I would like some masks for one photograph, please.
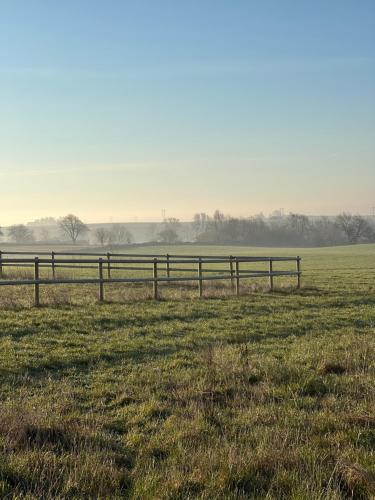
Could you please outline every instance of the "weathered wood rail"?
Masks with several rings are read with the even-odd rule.
[[[297,288],[301,287],[301,257],[261,257],[239,256],[182,255],[170,254],[141,254],[61,252],[40,252],[36,255],[19,251],[0,252],[0,286],[27,285],[34,286],[34,301],[36,306],[40,306],[40,285],[77,284],[99,284],[99,301],[104,301],[104,285],[111,283],[153,283],[153,295],[156,300],[159,296],[158,283],[197,282],[199,298],[203,296],[203,285],[204,281],[229,280],[236,295],[240,296],[240,279],[265,277],[269,279],[269,289],[274,290],[274,278],[282,276],[294,276],[297,280]],[[75,278],[57,277],[57,269],[75,269],[94,270],[97,277],[83,277]],[[21,279],[9,278],[4,270],[10,268],[33,268],[33,278]],[[112,271],[148,271],[151,275],[139,277],[113,277]],[[274,264],[278,262],[294,262],[295,266],[294,270],[274,270]],[[267,269],[256,270],[247,268],[241,268],[240,264],[267,263]],[[51,270],[52,278],[41,277],[41,271],[47,268]]]

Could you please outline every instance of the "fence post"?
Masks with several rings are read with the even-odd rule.
[[[236,275],[236,295],[239,296],[240,294],[240,281],[239,266],[239,262],[237,257],[236,259],[235,265]]]
[[[103,272],[103,259],[101,258],[99,258],[99,300],[101,302],[105,301],[104,300],[104,291]]]
[[[35,256],[34,263],[34,279],[35,283],[34,286],[34,290],[35,306],[39,308],[40,303],[39,286],[39,282],[38,284],[39,278],[39,258]]]
[[[155,300],[158,299],[158,280],[157,282],[158,275],[157,262],[157,258],[154,258],[153,265],[153,295]]]
[[[170,258],[169,254],[166,254],[166,272],[168,279],[170,276],[170,264],[169,260]]]
[[[232,290],[234,287],[234,276],[233,261],[233,257],[231,254],[230,259],[230,274],[231,284]]]
[[[269,280],[270,290],[273,291],[274,287],[273,274],[272,276],[273,270],[273,261],[271,258],[269,261]]]
[[[2,257],[2,252],[0,249],[0,278],[4,277],[3,276],[3,272]]]
[[[109,280],[111,277],[111,268],[110,259],[111,255],[109,251],[107,254],[107,275]]]
[[[56,278],[55,269],[55,252],[53,251],[51,252],[52,266],[52,276],[54,280]]]
[[[300,262],[301,260],[300,256],[297,256],[296,262],[297,274],[297,289],[300,289],[301,287],[301,267]]]
[[[202,270],[202,261],[201,257],[199,257],[198,264],[198,281],[199,297],[201,298],[203,295],[203,289]]]

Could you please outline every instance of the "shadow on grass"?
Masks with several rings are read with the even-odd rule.
[[[156,326],[171,321],[179,323],[191,323],[200,320],[214,319],[220,316],[219,312],[215,312],[211,310],[203,310],[197,310],[186,313],[179,313],[161,312],[154,316],[149,316],[145,317],[139,316],[133,317],[134,311],[131,311],[132,316],[118,318],[111,316],[107,316],[95,318],[85,318],[82,328],[76,324],[74,315],[70,318],[48,319],[43,320],[43,330],[51,334],[60,333],[65,331],[71,329],[73,333],[90,335],[93,332],[108,332],[128,328]],[[15,340],[22,338],[41,334],[41,327],[40,318],[37,318],[35,323],[26,327],[11,326],[14,331],[5,329],[1,332],[0,337],[4,336],[8,336]],[[120,313],[116,310],[116,314]]]
[[[47,360],[42,360],[33,364],[20,364],[13,369],[0,369],[1,375],[6,378],[12,378],[16,375],[27,375],[36,381],[53,376],[59,378],[63,378],[76,372],[87,373],[101,365],[115,366],[124,364],[138,364],[154,362],[161,358],[169,358],[177,354],[189,355],[193,363],[196,354],[200,349],[221,344],[234,345],[245,343],[249,344],[266,342],[269,349],[269,341],[282,341],[290,338],[298,338],[310,334],[315,325],[316,332],[316,321],[314,317],[308,322],[301,324],[291,324],[287,326],[283,323],[273,331],[263,333],[260,325],[257,330],[251,330],[245,325],[242,331],[230,334],[224,339],[221,335],[199,336],[193,336],[190,329],[182,331],[178,328],[170,333],[159,335],[157,331],[149,334],[151,341],[147,343],[147,333],[140,334],[142,344],[135,347],[130,345],[133,339],[125,339],[123,349],[111,349],[110,344],[106,352],[102,351],[84,354],[76,358],[72,357],[68,359],[58,357]],[[330,325],[325,324],[321,335],[326,335],[338,329],[338,324],[334,322]],[[189,341],[182,344],[177,340],[185,337],[185,332],[190,336]],[[159,341],[159,345],[155,345],[155,340]],[[170,339],[177,339],[173,344]]]
[[[0,475],[3,498],[27,497],[31,494],[33,498],[58,498],[69,479],[70,472],[76,465],[81,455],[87,457],[85,473],[78,485],[74,485],[66,498],[74,498],[78,497],[96,498],[98,491],[103,490],[99,496],[103,498],[116,488],[126,495],[131,489],[131,478],[129,473],[135,464],[135,456],[128,448],[119,443],[114,435],[108,432],[104,435],[90,435],[91,430],[96,432],[95,427],[88,432],[87,427],[80,422],[65,422],[57,417],[15,406],[4,408],[0,411],[0,434],[2,441],[2,451],[0,463]],[[28,457],[28,464],[35,467],[34,474],[42,474],[42,481],[33,481],[28,469],[15,467],[14,462],[7,458],[18,454]],[[103,482],[100,478],[104,473],[106,477]]]

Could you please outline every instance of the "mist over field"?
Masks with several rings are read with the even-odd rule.
[[[324,246],[375,242],[375,217],[354,215],[344,212],[336,216],[327,217],[321,216],[309,217],[305,215],[293,213],[285,214],[281,211],[276,211],[267,217],[262,214],[249,217],[234,218],[217,210],[211,215],[204,213],[196,213],[191,221],[181,221],[174,217],[165,218],[159,222],[139,222],[96,224],[86,224],[73,214],[57,219],[48,217],[24,224],[13,225],[0,231],[0,242],[6,245],[19,244],[41,244],[46,245],[77,244],[104,247],[114,250],[118,246],[160,242],[170,244],[182,242],[187,243],[232,244],[246,244],[254,246]]]

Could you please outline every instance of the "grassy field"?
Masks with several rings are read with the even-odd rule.
[[[195,291],[178,288],[161,293],[165,300],[151,301],[149,291],[108,285],[108,303],[98,304],[96,286],[43,287],[44,308],[31,308],[32,289],[3,287],[0,291],[0,498],[43,498],[222,499],[261,498],[324,499],[373,499],[375,494],[375,244],[362,246],[316,249],[278,249],[174,246],[173,253],[200,253],[247,255],[302,255],[303,289],[281,288],[273,293],[260,285],[255,292],[235,299],[228,288],[207,288],[204,300],[198,300]],[[172,252],[171,247],[147,248],[138,251]]]

